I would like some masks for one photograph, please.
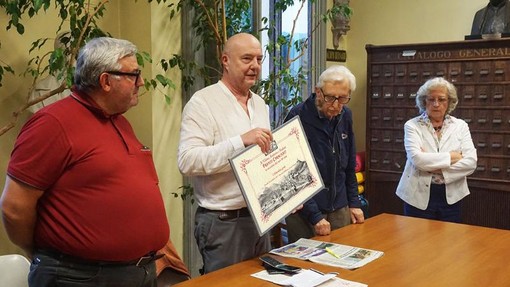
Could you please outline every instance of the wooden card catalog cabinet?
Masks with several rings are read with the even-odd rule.
[[[367,44],[368,61],[367,70],[367,132],[366,136],[367,166],[366,194],[370,202],[370,216],[385,212],[389,213],[402,214],[403,202],[395,196],[395,191],[406,161],[403,126],[407,120],[418,115],[418,109],[414,106],[417,89],[428,79],[439,76],[451,81],[457,87],[459,103],[453,115],[465,120],[469,125],[479,158],[477,169],[468,181],[472,193],[463,202],[463,221],[469,224],[510,229],[510,159],[510,39],[499,40],[479,40],[425,44],[376,46]]]

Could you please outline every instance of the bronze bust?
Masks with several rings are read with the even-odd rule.
[[[493,34],[504,33],[510,33],[510,7],[509,0],[490,0],[487,6],[477,11],[474,17],[471,31],[471,35]]]

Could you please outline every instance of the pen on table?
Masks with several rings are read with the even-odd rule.
[[[322,275],[332,275],[330,274],[338,275],[338,272],[334,272],[324,273],[318,270],[311,268],[309,270],[319,274]]]
[[[331,255],[337,258],[340,258],[337,254],[333,252],[330,248],[326,247],[325,250]]]
[[[315,269],[311,268],[310,269],[310,270],[317,273],[321,275],[326,275],[324,273]]]

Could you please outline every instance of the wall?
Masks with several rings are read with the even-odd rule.
[[[112,10],[119,14],[112,19],[118,19],[118,23],[109,25],[106,27],[119,27],[118,37],[126,39],[136,44],[140,52],[151,52],[152,47],[151,42],[151,34],[146,31],[150,26],[152,17],[150,7],[145,1],[123,1],[122,5],[118,5],[118,7],[113,7],[113,3],[120,3],[120,1],[112,2]],[[144,91],[139,98],[139,102],[137,106],[129,110],[126,114],[141,141],[149,147],[153,147],[152,109],[152,96],[153,92]],[[141,69],[144,78],[151,78],[152,74],[151,65],[149,64]]]
[[[445,0],[352,0],[349,4],[354,13],[350,22],[351,29],[342,41],[340,49],[347,49],[347,62],[345,63],[357,78],[357,89],[349,105],[353,109],[357,146],[357,150],[365,150],[366,102],[366,63],[367,59],[365,45],[369,44],[378,45],[389,45],[393,44],[462,41],[470,32],[473,17],[476,11],[487,5],[488,0]],[[328,48],[333,48],[331,41],[331,34],[328,30]]]
[[[181,87],[181,74],[179,70],[174,69],[166,74],[175,84],[176,90],[169,89],[163,90],[159,89],[152,96],[152,121],[154,148],[153,152],[156,169],[159,175],[160,185],[163,194],[171,231],[171,238],[182,258],[183,242],[183,203],[180,197],[174,198],[171,193],[182,191],[178,188],[183,185],[183,178],[177,167],[177,151],[179,138],[182,106]],[[181,20],[180,15],[170,21],[166,11],[156,4],[151,5],[151,52],[154,59],[168,59],[174,54],[181,54]],[[162,73],[160,65],[152,65],[153,74]],[[163,91],[171,97],[170,105],[165,103]]]

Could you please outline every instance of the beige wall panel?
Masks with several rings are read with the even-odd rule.
[[[180,193],[179,187],[183,185],[182,178],[177,166],[177,152],[179,137],[182,105],[181,96],[181,72],[174,69],[165,74],[175,83],[176,90],[162,87],[152,93],[153,150],[154,158],[159,177],[171,230],[171,238],[182,257],[183,239],[183,203],[180,197],[174,198],[171,193],[175,192]],[[169,59],[172,55],[181,53],[181,21],[179,16],[169,21],[168,11],[157,4],[152,4],[151,11],[152,16],[151,25],[151,52],[154,59]],[[153,75],[164,72],[159,64],[151,66]],[[163,92],[168,94],[172,98],[169,106],[165,101]]]

